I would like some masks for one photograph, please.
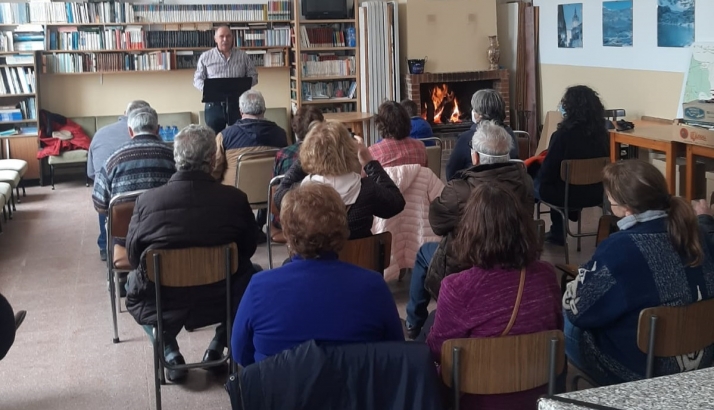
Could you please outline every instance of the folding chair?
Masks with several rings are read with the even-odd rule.
[[[453,410],[459,410],[460,393],[487,395],[513,393],[532,389],[547,384],[549,397],[555,394],[556,377],[565,370],[565,349],[563,333],[557,329],[530,334],[503,337],[452,339],[445,341],[442,346],[441,370],[442,380],[451,390],[454,402]]]
[[[365,238],[348,240],[344,247],[339,253],[339,260],[353,264],[363,268],[375,271],[384,274],[384,270],[390,265],[392,237],[390,232],[384,232],[379,234],[370,236]]]
[[[117,289],[119,285],[119,274],[131,272],[132,268],[129,262],[126,248],[120,245],[113,243],[114,238],[125,238],[128,234],[129,226],[136,199],[144,190],[139,190],[116,195],[111,199],[107,213],[106,229],[107,235],[107,263],[110,300],[112,315],[114,336],[113,343],[119,343],[117,310],[121,311],[121,296]]]
[[[569,265],[569,251],[567,237],[570,236],[577,238],[577,251],[581,251],[581,237],[596,236],[597,232],[581,233],[582,211],[583,208],[596,207],[603,207],[603,201],[601,200],[597,203],[588,204],[576,209],[570,208],[570,189],[571,185],[585,185],[602,184],[604,167],[609,163],[609,158],[591,158],[593,159],[569,160],[564,160],[561,164],[561,178],[565,183],[564,206],[557,206],[541,200],[540,202],[559,213],[563,219],[563,230],[565,257],[565,263]],[[577,233],[572,233],[570,229],[568,216],[570,212],[577,212],[578,216],[577,229]],[[539,204],[536,205],[537,215],[537,219],[540,219],[541,208]]]
[[[230,339],[232,331],[233,314],[231,294],[231,277],[238,267],[238,253],[236,243],[212,247],[201,247],[178,249],[151,249],[147,251],[146,258],[147,275],[149,280],[155,284],[155,292],[157,316],[157,324],[153,329],[153,341],[156,409],[161,410],[161,385],[166,383],[164,369],[173,370],[185,370],[218,366],[229,361],[231,356],[230,347]],[[166,361],[163,353],[164,349],[163,323],[162,288],[169,287],[177,288],[202,286],[216,283],[225,280],[226,290],[226,312],[225,323],[227,328],[226,337],[227,354],[216,361],[191,363],[180,365],[172,365]]]
[[[424,143],[431,141],[435,143],[433,146],[426,146],[427,156],[430,169],[435,173],[438,178],[441,178],[442,161],[443,143],[441,139],[437,137],[430,137],[428,138],[418,139]]]
[[[273,199],[274,199],[275,190],[277,186],[284,177],[282,174],[271,179],[268,186],[267,209],[268,209],[267,226],[267,245],[269,269],[273,269],[272,246],[272,242],[283,244],[287,242],[280,228],[274,227],[271,218],[272,215],[279,215],[279,211]]]

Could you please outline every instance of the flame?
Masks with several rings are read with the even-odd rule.
[[[461,122],[460,117],[461,114],[458,108],[458,101],[455,96],[453,91],[450,91],[447,84],[441,84],[433,87],[431,91],[431,99],[434,109],[433,124],[442,124],[441,116],[445,108],[449,105],[453,105],[453,111],[447,122],[454,123]]]

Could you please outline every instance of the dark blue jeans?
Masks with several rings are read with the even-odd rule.
[[[561,214],[551,208],[550,210],[551,227],[550,229],[551,235],[557,238],[564,238],[563,233],[563,219]],[[539,176],[533,179],[534,185],[534,196],[536,200],[536,206],[540,206],[540,193],[539,191],[541,183]]]
[[[408,329],[417,328],[421,328],[424,324],[428,316],[428,305],[430,301],[430,295],[425,288],[425,280],[429,264],[438,247],[438,242],[429,242],[422,245],[417,253],[414,267],[412,273],[410,284],[409,301],[407,305],[407,315],[406,324]]]
[[[621,383],[621,380],[617,380],[607,375],[605,371],[592,363],[596,359],[593,357],[586,358],[582,351],[583,334],[583,330],[575,326],[568,320],[567,316],[564,317],[564,330],[566,354],[568,360],[575,366],[600,386],[604,386]]]
[[[98,213],[100,233],[97,242],[100,251],[104,250],[106,251],[107,240],[106,225],[106,214]]]

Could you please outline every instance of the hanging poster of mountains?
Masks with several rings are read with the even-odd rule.
[[[583,48],[582,11],[582,3],[574,3],[572,4],[564,4],[558,5],[558,48]]]
[[[626,0],[624,1],[609,1],[603,2],[603,46],[610,47],[629,47],[633,46],[633,4],[632,0]]]
[[[657,21],[658,32],[657,34],[659,47],[686,47],[691,45],[695,39],[694,29],[695,21],[695,0],[658,0]]]

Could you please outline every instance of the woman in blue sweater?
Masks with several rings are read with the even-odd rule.
[[[292,257],[292,262],[276,269],[259,273],[253,276],[239,305],[232,332],[232,354],[235,361],[244,366],[257,362],[309,340],[336,342],[359,342],[404,341],[402,327],[393,297],[382,277],[377,273],[337,260],[337,254],[343,247],[349,235],[346,208],[340,196],[332,187],[319,183],[308,183],[290,190],[282,202],[280,218]]]
[[[636,345],[639,312],[646,308],[661,306],[682,306],[714,297],[714,263],[712,259],[712,244],[709,235],[714,229],[714,218],[704,205],[698,222],[694,209],[682,199],[669,194],[664,177],[652,164],[634,160],[627,160],[608,165],[604,171],[604,187],[614,214],[622,218],[618,223],[620,231],[612,235],[598,246],[592,259],[580,268],[577,278],[568,284],[563,300],[565,318],[566,352],[569,360],[601,385],[615,384],[644,378],[646,356]],[[679,357],[659,358],[655,360],[655,375],[659,376],[712,366],[714,354],[714,346]]]

